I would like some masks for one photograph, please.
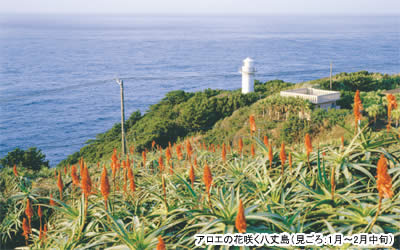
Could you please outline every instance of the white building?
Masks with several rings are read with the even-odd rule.
[[[254,67],[254,60],[248,57],[247,58],[243,60],[243,65],[241,69],[242,77],[242,93],[245,94],[252,92],[254,92],[254,76],[256,71]]]
[[[281,91],[280,94],[283,97],[297,97],[308,100],[316,106],[316,107],[328,110],[330,108],[334,108],[339,109],[340,107],[336,105],[336,101],[340,99],[340,92],[336,91],[332,91],[310,88],[299,88],[297,89],[296,89]]]

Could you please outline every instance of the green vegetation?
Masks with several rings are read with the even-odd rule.
[[[137,152],[150,147],[153,140],[164,148],[169,142],[174,143],[187,136],[196,135],[204,135],[206,142],[216,143],[236,137],[240,134],[240,128],[243,124],[238,121],[246,121],[249,112],[262,112],[264,121],[260,133],[270,134],[285,141],[299,141],[306,131],[318,132],[324,113],[319,111],[320,117],[315,114],[311,116],[312,108],[309,103],[302,100],[297,101],[279,97],[277,93],[282,90],[301,86],[279,80],[274,80],[263,83],[255,80],[255,92],[247,95],[242,95],[239,90],[234,91],[216,90],[207,89],[201,92],[189,93],[179,90],[170,92],[157,104],[150,106],[148,112],[142,115],[138,111],[131,114],[125,125],[127,137],[127,143],[129,147],[134,146]],[[381,101],[375,104],[380,105],[385,102],[380,91],[370,91],[377,89],[392,89],[400,86],[400,75],[390,76],[362,71],[353,73],[341,73],[333,77],[333,89],[341,91],[341,99],[337,104],[350,111],[330,111],[329,117],[338,115],[340,117],[330,119],[329,124],[324,123],[322,129],[324,130],[332,128],[347,113],[351,113],[354,92],[358,87],[362,92],[362,99],[366,98],[365,93],[376,93]],[[120,149],[120,124],[115,124],[113,128],[99,135],[93,140],[89,140],[83,148],[58,164],[60,166],[77,163],[81,157],[85,158],[89,163],[109,158],[114,148]],[[289,123],[283,124],[284,120],[288,119],[290,114],[298,114],[298,112],[303,113],[303,118],[312,117],[320,122],[315,124],[315,120],[303,121],[302,131],[292,133],[290,128],[285,129],[286,135],[280,135],[281,126],[290,127]],[[364,107],[370,117],[378,120],[377,127],[383,124],[380,120],[386,115],[386,111],[376,107],[369,108],[369,104]],[[312,84],[324,89],[329,89],[329,79],[325,78],[303,83],[307,85]],[[314,129],[305,125],[313,123]],[[232,115],[239,120],[234,122]],[[234,114],[236,111],[242,115]],[[254,104],[255,108],[250,108]],[[397,111],[393,114],[397,116]]]
[[[216,123],[213,128],[205,133],[203,137],[208,142],[219,144],[230,141],[237,141],[237,138],[244,137],[247,132],[246,128],[249,113],[257,116],[257,134],[261,135],[265,135],[277,141],[284,141],[290,144],[300,142],[306,133],[311,133],[318,134],[325,130],[331,129],[335,126],[344,126],[346,117],[351,113],[348,109],[341,110],[331,109],[327,111],[320,109],[314,109],[309,102],[299,98],[281,98],[277,93],[264,99],[258,101],[252,105],[235,111],[232,115]]]
[[[7,167],[11,168],[15,165],[20,166],[27,169],[34,170],[39,170],[42,168],[48,168],[49,166],[49,161],[45,160],[45,156],[41,151],[34,147],[31,147],[30,149],[24,150],[17,148],[10,152],[4,157],[0,160],[0,165],[3,167]]]
[[[332,90],[336,90],[341,92],[341,100],[337,104],[344,108],[350,109],[353,101],[353,97],[356,90],[360,90],[362,92],[366,92],[380,90],[386,90],[398,88],[400,87],[400,75],[395,75],[391,76],[387,74],[372,73],[365,71],[359,71],[361,72],[349,73],[342,73],[338,74],[333,77],[332,86]],[[326,78],[318,80],[312,81],[310,83],[319,85],[320,88],[330,90],[330,80]]]
[[[393,127],[387,131],[387,101],[381,91],[372,88],[377,85],[383,87],[376,89],[394,88],[399,85],[399,77],[359,72],[334,76],[335,88],[353,94],[356,87],[361,89],[361,100],[364,107],[361,125],[355,131],[352,110],[353,96],[345,94],[341,101],[346,104],[342,110],[327,110],[315,109],[305,100],[293,98],[281,98],[278,94],[279,90],[296,87],[292,84],[276,80],[264,83],[256,82],[254,94],[242,95],[239,91],[207,90],[195,93],[180,91],[169,92],[158,104],[152,105],[146,114],[133,113],[126,122],[128,145],[135,146],[135,150],[119,157],[120,124],[97,137],[54,169],[43,168],[35,171],[27,167],[29,162],[18,165],[18,174],[14,175],[11,165],[17,154],[10,152],[6,167],[0,171],[0,248],[12,248],[29,244],[32,248],[87,249],[123,248],[138,249],[154,249],[158,242],[158,236],[162,236],[168,249],[195,249],[193,236],[197,233],[238,233],[234,220],[238,213],[239,200],[243,201],[247,233],[342,233],[346,235],[366,232],[395,234],[395,248],[400,246],[400,131],[397,126],[400,107],[392,110]],[[390,189],[394,197],[380,197],[377,188],[377,161],[383,156],[387,159],[388,175],[391,179]],[[22,235],[22,222],[25,217],[28,198],[33,208],[32,231],[26,241]],[[110,184],[108,200],[105,207],[101,178],[104,165]],[[211,168],[212,182],[209,195],[206,190],[203,174],[206,164]],[[77,166],[80,183],[74,183],[69,164],[76,164],[82,156],[84,161]],[[313,143],[312,152],[308,155],[304,142],[305,133],[310,133]],[[280,150],[282,141],[286,144],[286,154],[291,156],[291,160],[282,161]],[[249,115],[254,115],[256,131],[251,135],[249,129]],[[302,84],[316,84],[326,89],[326,78]],[[47,237],[40,238],[41,225],[48,225]],[[262,141],[266,134],[273,154]],[[239,152],[238,139],[244,139],[244,148]],[[37,212],[39,204],[43,213],[41,223]],[[57,175],[64,181],[60,193]],[[92,190],[85,196],[84,189],[89,184]],[[167,160],[166,147],[171,151],[171,159]],[[223,142],[227,146],[225,158],[222,152]],[[148,148],[145,163],[141,153]],[[151,148],[153,139],[160,147]],[[91,181],[85,177],[85,164]],[[50,204],[50,195],[54,198],[55,204]],[[252,145],[255,149],[254,155],[250,153]],[[114,147],[118,151],[111,157]]]
[[[260,99],[289,87],[293,87],[293,83],[288,83],[278,80],[275,80],[264,83],[256,82],[255,87],[256,92],[243,96],[239,90],[234,91],[216,90],[207,89],[201,92],[191,93],[187,93],[181,90],[173,91],[169,92],[159,103],[151,106],[146,114],[142,115],[138,112],[134,112],[126,122],[127,145],[134,145],[138,152],[146,148],[150,148],[153,140],[158,142],[158,144],[164,147],[170,142],[175,142],[180,138],[198,133],[202,133],[211,129],[217,121],[229,116],[236,110],[250,105]],[[88,141],[88,145],[84,146],[80,151],[71,155],[64,161],[60,162],[59,166],[70,164],[75,164],[82,157],[91,162],[98,161],[110,156],[114,148],[120,149],[121,134],[120,124],[115,124],[113,128],[102,134],[97,135],[96,139]]]
[[[143,167],[141,154],[129,154],[129,168],[126,162],[128,158],[115,159],[124,163],[125,168],[116,169],[115,181],[110,170],[110,160],[102,161],[99,168],[96,164],[87,164],[93,189],[86,201],[80,187],[73,185],[69,169],[64,173],[63,168],[59,168],[64,184],[62,201],[53,173],[48,172],[48,177],[31,179],[25,176],[24,169],[17,178],[9,171],[2,172],[0,176],[7,183],[2,190],[1,196],[0,239],[6,248],[26,245],[22,235],[21,222],[25,215],[27,199],[33,204],[32,231],[26,242],[33,248],[57,248],[62,249],[93,248],[100,249],[109,248],[154,249],[161,235],[168,249],[194,248],[194,234],[199,233],[238,233],[234,223],[238,212],[239,198],[244,202],[247,233],[300,233],[320,232],[324,234],[340,232],[346,235],[365,232],[394,234],[397,246],[400,234],[400,169],[399,130],[393,129],[389,132],[373,132],[369,127],[365,127],[355,135],[352,129],[345,135],[351,139],[344,146],[340,146],[340,139],[334,138],[331,143],[316,145],[308,158],[303,142],[285,151],[293,156],[291,165],[286,161],[282,175],[278,141],[270,140],[274,154],[269,160],[267,148],[258,136],[251,136],[247,130],[248,147],[252,144],[256,145],[256,154],[241,153],[235,148],[229,149],[224,162],[220,148],[215,151],[202,149],[202,141],[190,140],[192,148],[190,161],[187,151],[181,161],[177,153],[177,147],[173,147],[171,162],[173,173],[167,167],[163,168],[156,161],[166,153],[155,149],[147,154],[147,162]],[[376,165],[381,154],[387,158],[394,196],[380,201],[376,187]],[[111,186],[107,208],[100,190],[102,165],[106,166]],[[210,166],[212,174],[212,185],[208,197],[202,178],[205,164]],[[43,208],[43,221],[48,227],[45,239],[40,239],[40,220],[37,214],[38,204]],[[135,189],[130,188],[129,181],[124,178],[130,167],[133,171]],[[195,156],[198,164],[194,169],[193,187],[190,179],[190,166]],[[49,205],[49,194],[54,197],[55,205]],[[182,141],[181,146],[185,147],[188,141]],[[78,173],[82,180],[84,174]]]

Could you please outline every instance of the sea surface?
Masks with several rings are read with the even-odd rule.
[[[333,73],[358,71],[363,70],[393,74],[400,72],[400,16],[195,16],[107,15],[2,15],[0,17],[0,158],[16,147],[24,148],[37,147],[41,149],[53,165],[81,148],[87,140],[95,138],[96,134],[104,132],[120,121],[120,89],[114,80],[117,76],[124,80],[126,117],[135,110],[146,111],[150,105],[159,101],[168,91],[175,90],[195,91],[208,88],[235,89],[240,88],[242,78],[238,72],[244,58],[249,56],[254,59],[257,70],[256,79],[263,81],[279,79],[295,83],[329,76],[329,63],[333,62]]]

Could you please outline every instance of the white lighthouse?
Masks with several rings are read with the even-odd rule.
[[[242,93],[245,94],[249,93],[254,91],[254,76],[256,71],[254,67],[254,60],[248,57],[247,58],[243,60],[243,65],[241,69],[242,77]]]

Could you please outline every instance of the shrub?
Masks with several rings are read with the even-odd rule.
[[[0,159],[0,164],[4,167],[13,167],[14,165],[15,164],[20,167],[33,170],[39,170],[43,167],[49,168],[49,163],[50,162],[45,159],[45,155],[40,151],[42,150],[35,148],[37,147],[32,147],[25,150],[24,150],[17,148],[7,154],[4,158]]]

